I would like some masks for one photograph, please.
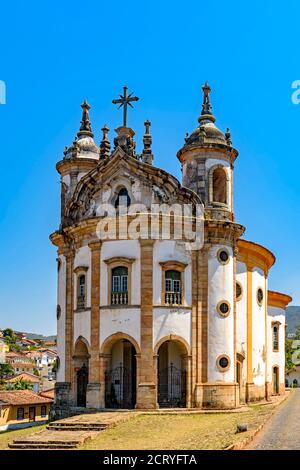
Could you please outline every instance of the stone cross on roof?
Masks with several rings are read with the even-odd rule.
[[[120,109],[123,105],[123,126],[127,128],[127,109],[128,105],[132,107],[133,109],[133,107],[131,103],[139,100],[139,98],[135,96],[131,96],[133,95],[133,93],[127,94],[128,88],[126,85],[123,88],[123,95],[119,95],[120,97],[121,98],[112,100],[112,104],[117,104],[121,105],[117,108]]]

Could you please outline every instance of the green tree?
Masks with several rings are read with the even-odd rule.
[[[285,343],[285,367],[287,370],[291,369],[294,365],[293,360],[292,362],[292,357],[294,350],[292,347],[293,340],[289,339],[286,338]]]
[[[0,383],[3,383],[5,379],[6,379],[14,375],[14,370],[10,364],[6,363],[4,364],[0,364]]]
[[[21,379],[18,380],[12,383],[6,385],[6,389],[9,390],[33,390],[33,384],[25,380]]]
[[[295,335],[294,339],[296,339],[300,340],[300,325],[298,325],[295,330]]]

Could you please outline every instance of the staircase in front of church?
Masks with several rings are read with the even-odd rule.
[[[98,412],[96,413],[83,414],[52,422],[48,424],[46,430],[30,434],[26,437],[18,438],[8,445],[10,449],[28,450],[73,449],[78,447],[88,440],[94,438],[98,433],[127,420],[134,416],[134,412]]]

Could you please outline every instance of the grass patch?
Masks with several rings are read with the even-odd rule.
[[[173,415],[137,415],[129,421],[122,423],[111,429],[100,433],[93,439],[85,443],[79,450],[136,450],[140,449],[151,450],[212,450],[223,449],[248,435],[250,430],[260,425],[274,410],[274,405],[251,405],[249,411],[241,413]],[[247,432],[235,434],[237,424],[245,423],[249,425]]]
[[[39,425],[22,429],[4,431],[0,432],[0,450],[8,450],[8,444],[13,441],[13,439],[21,437],[26,437],[31,434],[44,430],[46,428],[46,424],[42,425]]]

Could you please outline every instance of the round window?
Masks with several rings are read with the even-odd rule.
[[[218,253],[218,258],[220,263],[223,264],[227,264],[229,260],[229,255],[227,251],[222,249]]]
[[[217,305],[217,309],[219,313],[219,314],[225,317],[229,315],[230,311],[230,306],[228,302],[226,301],[222,301]]]
[[[264,297],[263,291],[260,287],[257,291],[257,301],[260,306],[262,305]]]
[[[229,369],[230,365],[230,360],[228,356],[224,355],[220,356],[219,356],[217,360],[217,367],[218,367],[220,371],[224,372]]]
[[[236,300],[240,300],[242,296],[242,287],[240,283],[238,282],[236,282]]]

